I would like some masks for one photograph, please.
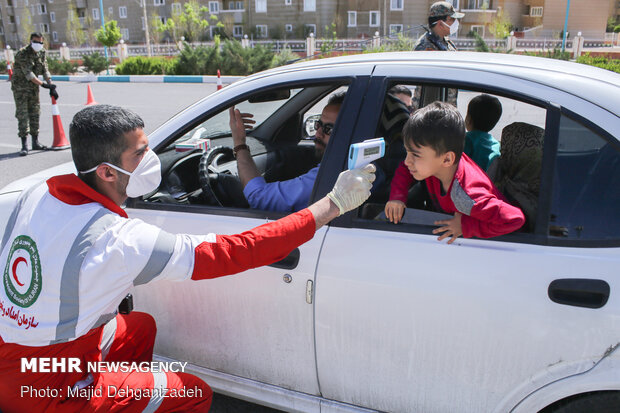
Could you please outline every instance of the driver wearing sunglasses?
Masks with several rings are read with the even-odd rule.
[[[250,150],[246,143],[246,135],[244,125],[254,122],[247,120],[252,115],[245,113],[241,113],[233,107],[229,111],[231,128],[234,145],[233,151],[237,160],[237,167],[244,194],[251,208],[265,210],[281,212],[295,212],[307,207],[309,203],[311,194],[318,171],[319,166],[314,167],[306,173],[290,180],[267,183],[261,175],[251,155]],[[331,135],[341,106],[345,96],[345,92],[338,92],[330,96],[327,104],[323,109],[320,120],[316,121],[314,125],[316,133],[314,141],[316,154],[319,158],[323,156]]]

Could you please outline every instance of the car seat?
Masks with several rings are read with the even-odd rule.
[[[510,202],[520,207],[526,216],[526,224],[523,229],[532,232],[535,228],[540,182],[544,136],[544,129],[537,126],[522,122],[515,122],[503,128],[501,136],[501,154],[496,165],[490,166],[490,175],[496,186],[507,198]]]

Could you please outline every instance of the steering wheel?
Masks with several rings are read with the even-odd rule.
[[[198,170],[199,180],[204,196],[208,204],[218,206],[249,207],[244,195],[242,186],[238,178],[229,173],[218,172],[219,168],[224,164],[235,160],[233,150],[229,147],[219,146],[211,149],[204,153],[201,157]]]

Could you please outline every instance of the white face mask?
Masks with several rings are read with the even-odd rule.
[[[41,51],[43,48],[43,44],[31,42],[31,46],[34,51],[37,52]]]
[[[157,189],[161,181],[161,164],[159,158],[152,150],[148,150],[134,171],[130,173],[112,164],[105,162],[103,163],[129,176],[129,181],[126,190],[127,196],[134,198],[147,194]],[[80,173],[88,173],[97,169],[99,165],[86,171],[80,171]]]
[[[449,25],[444,21],[442,20],[441,22],[446,26],[450,28],[450,34],[451,36],[456,35],[457,31],[458,33],[459,24],[459,20],[457,19],[456,18],[452,24],[453,25]]]

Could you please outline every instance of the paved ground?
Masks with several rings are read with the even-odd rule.
[[[151,132],[166,120],[184,108],[215,91],[215,85],[205,84],[90,83],[95,100],[99,103],[115,104],[132,109],[144,119],[146,133]],[[9,81],[0,81],[0,188],[15,180],[33,173],[71,160],[71,150],[51,151],[35,151],[24,157],[17,156],[22,143],[17,136],[17,121],[14,116],[14,103]],[[87,94],[87,84],[71,82],[58,82],[59,108],[64,129],[68,139],[69,125],[73,115],[85,106]],[[216,394],[211,413],[274,413],[278,411]],[[53,143],[53,127],[50,101],[47,94],[42,90],[41,96],[40,141],[48,146]]]

